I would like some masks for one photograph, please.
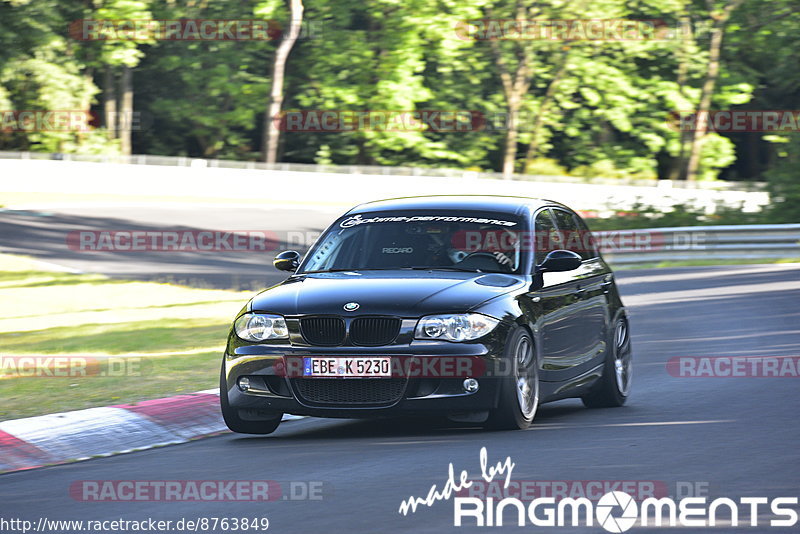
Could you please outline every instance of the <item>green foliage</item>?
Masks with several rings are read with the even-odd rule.
[[[563,176],[567,174],[567,169],[559,164],[558,161],[552,158],[538,158],[531,161],[525,168],[524,174],[537,175],[542,175]]]
[[[69,22],[82,16],[82,5],[77,2],[2,0],[0,4],[0,105],[2,110],[76,110],[87,111],[99,90],[92,81],[86,64],[77,56],[77,45],[66,35]],[[0,131],[0,149],[11,149],[50,152],[97,153],[116,151],[116,145],[99,134],[67,131]]]
[[[589,225],[593,231],[675,227],[688,226],[716,225],[757,224],[773,224],[789,222],[779,215],[772,212],[768,209],[758,212],[743,211],[743,206],[733,206],[720,203],[714,207],[713,213],[707,213],[706,209],[691,202],[681,202],[674,204],[671,210],[667,211],[660,207],[651,205],[641,202],[637,202],[629,209],[617,212],[610,216],[599,218],[589,219]]]
[[[777,164],[767,172],[768,186],[771,197],[772,203],[766,211],[771,220],[780,223],[800,223],[800,139],[794,135],[783,138],[776,136],[775,142],[781,139],[786,142],[780,144],[777,154],[779,159]]]
[[[720,169],[728,166],[734,162],[736,158],[734,151],[734,146],[730,139],[715,133],[709,133],[703,138],[703,142],[698,177],[699,180],[713,180],[717,175]]]
[[[707,70],[710,15],[707,2],[683,0],[547,0],[530,4],[501,0],[305,0],[305,23],[317,29],[317,34],[299,40],[288,57],[283,110],[430,110],[475,111],[490,119],[482,129],[467,132],[358,130],[349,132],[282,132],[280,159],[293,162],[453,167],[500,170],[506,134],[503,118],[509,104],[501,81],[502,61],[512,70],[524,57],[531,85],[521,98],[516,168],[523,173],[630,179],[670,177],[685,154],[685,138],[668,121],[670,112],[695,109]],[[118,73],[123,65],[133,69],[134,109],[144,115],[146,129],[133,132],[134,152],[245,160],[259,160],[275,42],[237,41],[80,41],[69,37],[69,23],[81,19],[273,19],[285,29],[289,12],[283,0],[188,2],[168,0],[0,0],[0,109],[90,109],[100,112],[107,72]],[[714,109],[800,109],[800,71],[796,67],[800,18],[795,0],[750,0],[734,11],[725,33],[720,74],[713,97]],[[467,21],[517,18],[520,6],[526,19],[605,19],[662,20],[673,29],[684,18],[695,31],[685,40],[680,33],[654,40],[604,41],[504,40],[494,42],[466,38],[456,30]],[[730,178],[769,179],[776,198],[792,203],[799,169],[796,143],[781,143],[760,133],[731,135],[711,133],[703,138],[698,179]],[[94,132],[0,132],[0,149],[86,153],[119,152],[119,145],[100,129]],[[524,161],[531,142],[533,162]],[[719,10],[726,0],[711,2]]]

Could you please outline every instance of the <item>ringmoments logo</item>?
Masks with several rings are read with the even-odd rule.
[[[680,499],[653,496],[638,500],[626,491],[613,490],[606,492],[595,501],[587,497],[569,497],[557,498],[553,496],[536,497],[526,502],[518,497],[506,497],[500,498],[459,496],[476,482],[469,477],[468,471],[462,470],[457,476],[450,462],[447,479],[442,486],[432,485],[425,497],[412,496],[401,502],[398,512],[405,516],[423,506],[431,507],[439,501],[453,500],[453,526],[489,527],[509,525],[544,527],[584,526],[591,527],[597,525],[612,533],[626,532],[638,525],[642,527],[680,527],[699,528],[723,526],[737,527],[746,526],[795,527],[798,522],[798,497],[743,497],[735,500],[730,498],[685,497]],[[486,447],[480,449],[479,461],[482,481],[489,484],[502,482],[505,490],[513,483],[511,476],[516,464],[508,457],[490,466]]]

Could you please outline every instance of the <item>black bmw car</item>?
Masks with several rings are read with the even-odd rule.
[[[627,317],[611,270],[596,249],[586,225],[576,213],[560,203],[527,198],[494,196],[435,196],[383,200],[357,206],[332,223],[303,258],[295,251],[284,251],[274,259],[274,266],[292,274],[283,282],[256,295],[237,315],[228,339],[220,376],[221,409],[227,426],[235,432],[265,434],[275,431],[284,413],[321,417],[381,417],[397,415],[441,415],[498,429],[523,429],[532,423],[539,403],[574,397],[581,398],[587,407],[618,407],[626,401],[631,385],[632,354]]]

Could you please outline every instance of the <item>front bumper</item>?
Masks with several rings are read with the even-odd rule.
[[[407,344],[376,347],[318,347],[283,345],[229,345],[224,358],[225,390],[220,392],[227,395],[231,408],[281,412],[298,415],[351,418],[410,415],[458,414],[495,409],[498,400],[500,377],[503,373],[502,344],[498,333],[480,343],[452,343],[441,341],[413,341]],[[389,356],[392,360],[393,378],[302,378],[302,366],[296,364],[306,356]],[[302,381],[329,381],[325,388],[357,386],[343,381],[369,380],[378,388],[391,386],[395,393],[390,398],[353,402],[326,399],[321,401],[308,395],[309,387],[322,383],[302,384]],[[464,378],[476,378],[479,384],[478,392],[468,393],[463,388]],[[244,392],[237,386],[239,378],[245,376],[249,379],[250,388]]]

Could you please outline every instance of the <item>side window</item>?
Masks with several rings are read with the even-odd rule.
[[[553,209],[558,228],[562,237],[563,248],[579,254],[584,261],[595,256],[594,249],[589,233],[585,226],[579,223],[577,217],[566,211],[559,209]]]
[[[541,263],[549,252],[562,248],[560,244],[560,237],[558,233],[557,228],[553,220],[549,209],[544,209],[536,215],[535,222],[534,240],[535,254],[534,258],[537,265]]]
[[[581,253],[582,259],[590,259],[599,257],[599,254],[597,250],[597,246],[593,235],[584,221],[576,214],[575,219],[582,237],[581,241],[584,245],[585,253]]]

